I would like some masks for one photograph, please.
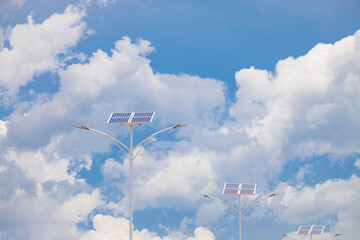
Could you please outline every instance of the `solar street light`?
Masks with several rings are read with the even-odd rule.
[[[239,209],[237,209],[231,205],[220,199],[207,195],[204,194],[203,197],[209,198],[218,201],[223,204],[227,206],[238,216],[239,220],[239,240],[241,240],[241,217],[247,213],[249,209],[259,202],[268,198],[270,198],[279,195],[274,193],[268,196],[260,198],[252,203],[242,210],[241,207],[241,195],[255,195],[256,185],[257,184],[241,183],[225,183],[223,190],[223,195],[238,195],[239,201]]]
[[[151,123],[154,116],[156,112],[147,112],[143,113],[135,112],[129,113],[111,113],[109,118],[107,124],[111,124],[130,125],[130,147],[128,147],[120,141],[109,135],[100,131],[83,126],[74,126],[80,129],[91,131],[98,133],[107,137],[108,138],[119,147],[129,161],[130,168],[129,175],[129,240],[133,240],[133,228],[132,230],[133,222],[133,208],[132,204],[133,184],[133,162],[134,160],[144,147],[151,140],[157,135],[163,132],[174,129],[186,126],[186,124],[178,124],[168,128],[159,131],[152,134],[143,140],[137,145],[133,148],[133,125],[140,125],[146,123]],[[126,150],[128,151],[129,155],[124,151]]]
[[[312,240],[312,236],[315,235],[320,235],[322,234],[325,227],[324,225],[301,225],[298,230],[297,233],[297,235],[308,235],[310,236],[310,240]],[[338,233],[330,237],[324,239],[322,240],[327,240],[331,238],[332,238],[343,235]],[[281,234],[285,237],[291,238],[297,240],[299,239],[293,237],[286,234]]]

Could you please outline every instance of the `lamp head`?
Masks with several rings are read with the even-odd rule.
[[[76,125],[75,127],[85,130],[91,130],[87,127],[85,126],[78,126]]]
[[[268,196],[271,197],[272,197],[280,195],[281,194],[275,193],[272,194]]]
[[[204,194],[203,197],[211,198],[209,196]]]
[[[173,125],[173,129],[183,127],[188,125],[186,124],[178,124],[174,126]]]

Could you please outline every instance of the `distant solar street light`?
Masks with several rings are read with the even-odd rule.
[[[239,209],[237,209],[231,205],[220,199],[207,195],[203,195],[203,197],[209,198],[218,201],[223,204],[227,206],[238,216],[239,220],[239,240],[241,240],[241,217],[247,213],[249,209],[259,202],[268,198],[270,198],[279,195],[274,193],[262,198],[260,198],[255,201],[242,210],[241,207],[241,196],[244,195],[255,195],[256,188],[257,184],[247,183],[225,183],[224,186],[223,191],[223,195],[237,195],[239,199]]]
[[[312,236],[315,235],[322,235],[325,227],[324,225],[302,225],[298,227],[297,235],[308,235],[310,236],[310,240],[312,240]],[[336,234],[332,236],[321,240],[328,240],[328,239],[342,235],[343,234]],[[291,238],[297,240],[299,239],[293,237],[286,234],[281,234],[285,237]]]
[[[109,135],[100,131],[83,126],[74,126],[80,129],[92,131],[98,133],[107,137],[108,138],[119,147],[129,161],[130,169],[129,173],[130,177],[129,182],[129,240],[133,240],[133,228],[132,230],[133,222],[133,208],[132,204],[133,192],[133,161],[141,151],[147,143],[160,133],[173,129],[179,128],[187,125],[185,124],[178,124],[168,128],[159,131],[153,134],[146,138],[142,141],[135,147],[133,147],[133,125],[140,125],[146,123],[151,123],[156,112],[139,112],[117,113],[112,112],[106,124],[111,124],[130,125],[130,147],[128,147],[120,141]],[[123,148],[124,148],[130,153],[128,155]],[[133,152],[137,150],[136,155],[135,153],[135,157]]]

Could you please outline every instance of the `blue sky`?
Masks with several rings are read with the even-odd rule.
[[[256,197],[243,197],[243,208],[255,200],[275,192],[281,195],[261,202],[243,217],[243,239],[283,239],[282,232],[294,236],[299,225],[326,225],[324,235],[319,240],[337,233],[344,233],[339,239],[358,240],[360,219],[360,117],[359,113],[360,103],[360,2],[353,0],[317,0],[232,1],[94,0],[81,1],[5,0],[0,3],[0,239],[78,239],[82,240],[105,239],[128,239],[128,192],[129,166],[121,151],[103,136],[78,129],[73,125],[84,125],[107,133],[129,145],[129,127],[105,124],[111,112],[156,111],[152,124],[134,127],[134,142],[138,143],[152,133],[178,123],[188,123],[186,127],[160,134],[139,154],[134,163],[134,240],[184,240],[238,239],[238,224],[236,216],[222,204],[201,196],[206,193],[237,206],[237,197],[221,195],[224,182],[258,183]]]

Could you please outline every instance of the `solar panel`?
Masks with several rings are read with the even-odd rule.
[[[240,194],[244,195],[248,195],[255,194],[255,189],[247,189],[243,188],[240,190]]]
[[[121,113],[116,113],[112,112],[108,120],[107,124],[113,124],[132,125],[137,125],[145,123],[151,123],[153,118],[155,114],[155,112],[141,112]]]
[[[317,226],[313,226],[312,231],[311,229],[310,234],[322,234],[325,227],[324,225],[321,225]]]
[[[310,231],[312,226],[300,226],[297,233],[299,235],[308,235]]]
[[[225,195],[254,195],[255,193],[256,188],[256,184],[250,184],[244,183],[246,184],[234,183],[225,183],[223,191],[224,196]]]
[[[322,234],[323,231],[325,227],[324,225],[310,225],[312,226],[306,225],[308,226],[300,226],[298,230],[297,235],[309,235],[318,234]]]

